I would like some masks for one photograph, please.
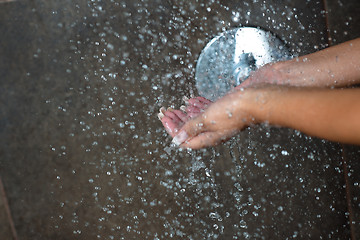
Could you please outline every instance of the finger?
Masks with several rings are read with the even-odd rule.
[[[200,101],[196,98],[192,98],[188,100],[188,102],[189,106],[193,106],[198,108],[201,109],[205,109],[207,105],[206,105],[202,102]]]
[[[164,115],[172,119],[173,121],[178,122],[182,122],[182,120],[175,114],[173,109],[168,109],[168,111],[166,111],[165,110]]]
[[[211,104],[212,102],[209,100],[203,97],[199,96],[196,98],[201,102],[207,105]]]
[[[176,145],[178,146],[180,145],[187,140],[198,135],[199,134],[206,131],[206,127],[203,120],[202,115],[199,115],[199,116],[185,123],[185,125],[179,130],[178,134],[174,137],[172,142]]]
[[[198,149],[218,145],[218,144],[227,140],[232,137],[235,133],[234,131],[224,131],[222,132],[206,132],[202,133],[191,139],[186,141],[179,147],[184,148]]]
[[[178,130],[182,127],[178,125],[180,124],[175,123],[172,119],[166,116],[165,116],[161,118],[161,121],[165,129],[168,133],[170,135],[173,137],[175,137],[178,132]]]
[[[187,106],[189,99],[187,96],[183,96],[183,97],[182,99]]]
[[[189,113],[201,113],[201,110],[203,110],[198,108],[198,107],[193,106],[190,106],[186,107],[186,112]]]
[[[183,112],[179,110],[173,110],[173,112],[181,121],[186,122],[190,119],[189,118],[188,115]]]

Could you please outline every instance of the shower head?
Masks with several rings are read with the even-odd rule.
[[[232,88],[238,85],[242,82],[249,76],[251,72],[268,63],[291,58],[289,51],[284,43],[271,32],[252,27],[241,27],[224,32],[214,38],[208,43],[199,56],[196,67],[195,79],[197,89],[200,95],[211,100],[215,100],[224,95]]]

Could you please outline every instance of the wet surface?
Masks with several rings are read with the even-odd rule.
[[[329,15],[329,32],[332,44],[336,44],[360,37],[360,17],[358,9],[360,9],[360,1],[345,1],[327,0],[327,4]],[[343,145],[343,156],[346,164],[345,173],[347,188],[347,200],[349,207],[349,215],[352,233],[352,239],[360,239],[360,185],[360,146]]]
[[[202,51],[197,61],[195,76],[196,86],[198,94],[207,99],[213,101],[227,94],[233,88],[241,84],[244,80],[248,78],[251,72],[269,63],[279,61],[283,61],[291,58],[286,46],[282,41],[271,33],[271,32],[252,27],[241,27],[232,29],[222,33],[211,40]]]
[[[356,146],[345,145],[343,149],[344,149],[344,157],[346,165],[344,169],[346,178],[347,190],[347,197],[349,213],[349,219],[351,226],[351,228],[353,239],[357,239],[360,237],[360,233],[359,229],[360,225],[360,179],[359,175],[360,171],[360,161],[359,163],[360,155],[360,147]]]
[[[26,1],[0,4],[0,31],[1,35],[0,60],[1,102],[0,125],[0,173],[4,182],[19,239],[188,239],[321,238],[345,239],[350,237],[350,230],[341,151],[340,145],[308,137],[292,130],[261,127],[246,130],[230,142],[217,148],[187,153],[171,148],[170,141],[156,117],[159,106],[173,104],[179,107],[181,96],[196,92],[194,77],[196,60],[206,43],[221,32],[241,25],[258,26],[271,31],[285,41],[292,52],[302,55],[327,46],[327,33],[323,6],[319,3],[298,1],[285,1],[281,4],[271,1],[265,3],[249,1],[241,2],[235,1],[199,3],[195,1],[178,2],[164,1],[58,1]]]
[[[329,15],[328,13],[329,31],[330,36],[333,44],[337,44],[360,37],[360,24],[359,26],[360,18],[358,9],[360,9],[360,1],[348,1],[330,0],[326,0],[327,4]]]

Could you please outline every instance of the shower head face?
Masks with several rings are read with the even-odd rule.
[[[241,83],[249,76],[251,72],[268,63],[292,58],[284,43],[272,33],[257,28],[249,27],[241,27],[224,32],[211,40],[202,51],[197,61],[195,77],[196,85],[198,91],[200,95],[213,101],[224,95],[230,90]]]

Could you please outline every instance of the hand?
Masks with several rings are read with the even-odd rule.
[[[314,53],[299,57],[290,60],[267,64],[251,74],[251,76],[236,88],[243,88],[256,85],[260,83],[283,85],[302,87],[324,87],[328,88],[333,87],[344,87],[360,83],[360,70],[355,63],[360,62],[360,55],[358,54],[360,50],[360,38],[337,45]]]
[[[198,116],[205,111],[205,110],[212,102],[202,97],[196,97],[190,98],[184,97],[183,100],[186,103],[180,107],[180,110],[170,108],[166,109],[165,107],[160,108],[160,112],[157,116],[162,123],[167,132],[173,137],[177,134],[179,129],[188,121]]]
[[[195,118],[187,121],[183,126],[183,127],[176,132],[173,142],[183,148],[199,149],[204,147],[213,146],[227,140],[244,128],[255,122],[253,118],[245,109],[247,108],[245,99],[247,99],[242,91],[236,91],[227,95],[213,103],[202,113]]]
[[[243,82],[234,89],[239,90],[245,88],[250,87],[267,84],[279,84],[277,85],[292,84],[286,81],[286,79],[287,79],[285,75],[280,69],[284,64],[281,62],[277,62],[279,63],[270,63],[265,65],[261,67],[255,71],[251,72],[250,76]]]

